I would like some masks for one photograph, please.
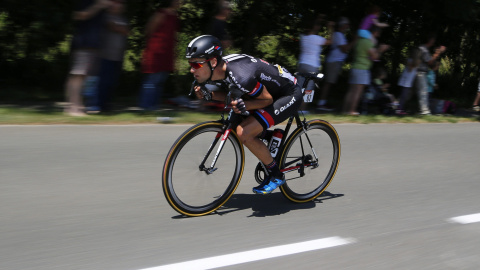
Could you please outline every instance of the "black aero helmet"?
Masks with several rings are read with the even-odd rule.
[[[208,59],[216,57],[220,57],[222,55],[223,49],[220,41],[216,37],[209,35],[203,35],[198,37],[197,37],[190,42],[187,47],[186,52],[186,58],[203,58]]]

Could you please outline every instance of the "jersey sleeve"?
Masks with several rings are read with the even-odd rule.
[[[256,82],[256,84],[252,90],[252,91],[248,93],[248,96],[252,97],[255,98],[253,97],[258,97],[262,92],[263,88],[263,84],[259,82]]]

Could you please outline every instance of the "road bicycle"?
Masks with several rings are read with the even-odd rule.
[[[163,190],[168,203],[179,213],[188,216],[202,216],[216,211],[226,203],[234,193],[238,186],[243,175],[245,163],[245,153],[243,145],[236,133],[234,128],[242,121],[242,116],[234,113],[231,108],[227,116],[222,112],[220,120],[203,122],[195,125],[188,129],[176,140],[168,153],[164,163],[163,174]],[[341,148],[338,134],[331,124],[323,120],[317,119],[307,121],[303,115],[303,121],[298,112],[288,119],[275,159],[286,178],[286,183],[280,186],[280,190],[286,198],[296,203],[302,203],[312,201],[325,191],[335,175],[339,165]],[[296,77],[301,76],[305,78],[303,85],[304,101],[311,102],[313,93],[306,93],[305,88],[310,80],[318,81],[323,75],[318,73],[296,73]],[[254,178],[260,184],[269,174],[260,161],[255,168]],[[227,96],[226,104],[230,104],[233,93],[231,89]],[[295,120],[296,128],[291,131],[292,125]]]

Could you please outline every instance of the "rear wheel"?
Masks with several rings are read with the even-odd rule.
[[[210,168],[222,142],[223,129],[222,124],[214,122],[207,122],[196,125],[182,134],[173,145],[166,158],[163,171],[163,190],[168,202],[177,212],[189,216],[200,216],[213,212],[222,206],[231,196],[238,186],[243,172],[244,164],[244,149],[236,134],[232,131],[224,142],[223,147],[214,167]]]
[[[281,191],[289,200],[300,203],[310,201],[314,199],[324,192],[332,180],[338,168],[340,157],[340,143],[338,135],[335,129],[328,122],[320,120],[312,120],[307,123],[306,133],[302,127],[295,129],[287,139],[280,158],[280,165],[285,174],[286,183],[280,187]]]

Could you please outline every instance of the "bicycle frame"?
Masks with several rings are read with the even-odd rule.
[[[233,109],[230,109],[228,116],[225,120],[223,112],[219,121],[223,126],[222,133],[219,132],[208,149],[204,158],[199,166],[199,170],[204,172],[209,175],[216,171],[215,165],[223,149],[225,143],[232,131],[232,129],[236,127],[236,122],[240,116],[234,113]],[[314,158],[315,162],[305,164],[304,159],[305,155],[303,147],[303,141],[300,137],[300,142],[302,146],[302,157],[289,162],[285,166],[286,168],[280,170],[285,173],[300,169],[300,177],[304,176],[304,167],[318,167],[318,157],[314,149],[308,136],[306,127],[307,127],[306,119],[301,120],[298,112],[288,118],[288,121],[284,131],[284,135],[278,147],[282,150],[294,120],[296,121],[297,127],[301,127],[304,129],[308,143],[315,157]],[[215,156],[209,168],[205,167],[205,162],[212,152],[220,139],[221,137],[221,141],[216,151]],[[309,81],[318,77],[315,73],[302,74],[306,78],[302,88],[302,93]],[[226,104],[225,108],[227,108],[228,100],[232,97],[232,93],[230,90],[227,96]],[[302,162],[293,167],[286,167],[288,166],[299,161],[302,160]],[[275,159],[278,163],[280,155],[276,155]],[[194,85],[192,84],[192,90]]]

